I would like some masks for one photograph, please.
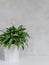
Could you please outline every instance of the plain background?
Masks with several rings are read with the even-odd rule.
[[[27,28],[27,32],[29,33],[30,37],[30,39],[28,43],[29,44],[28,48],[24,48],[26,49],[20,54],[24,57],[25,56],[49,56],[49,0],[0,0],[0,29],[4,29],[3,30],[7,27],[14,25],[17,27],[18,26],[22,24],[23,25]],[[3,50],[4,49],[0,48],[0,59],[2,57],[3,59]]]

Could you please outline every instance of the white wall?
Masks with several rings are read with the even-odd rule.
[[[49,0],[0,0],[0,29],[4,29],[9,26],[14,25],[17,27],[19,24],[23,24],[27,29],[28,33],[29,33],[31,38],[30,39],[29,43],[29,47],[25,49],[26,50],[22,53],[27,56],[34,55],[39,55],[37,56],[42,55],[42,56],[45,55],[49,55]]]

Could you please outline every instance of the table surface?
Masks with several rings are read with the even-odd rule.
[[[26,57],[22,57],[20,60],[20,61],[19,65],[49,65],[49,56],[24,56]],[[0,61],[0,65],[12,65],[8,63],[1,60]],[[16,64],[11,64],[14,65],[18,65]]]

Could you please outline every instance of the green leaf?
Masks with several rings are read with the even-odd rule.
[[[20,25],[18,28],[18,31],[23,31],[27,29],[22,26],[24,25]]]
[[[21,46],[24,51],[24,44],[25,43],[21,42]]]
[[[0,45],[1,47],[2,43],[0,40]]]
[[[13,42],[12,41],[14,40],[10,39],[8,46],[8,48],[10,48]]]

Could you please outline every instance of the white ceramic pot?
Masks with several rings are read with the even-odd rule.
[[[18,65],[19,61],[19,53],[17,47],[14,45],[12,45],[9,50],[8,47],[4,48],[4,51],[5,61],[9,63],[17,63]]]

